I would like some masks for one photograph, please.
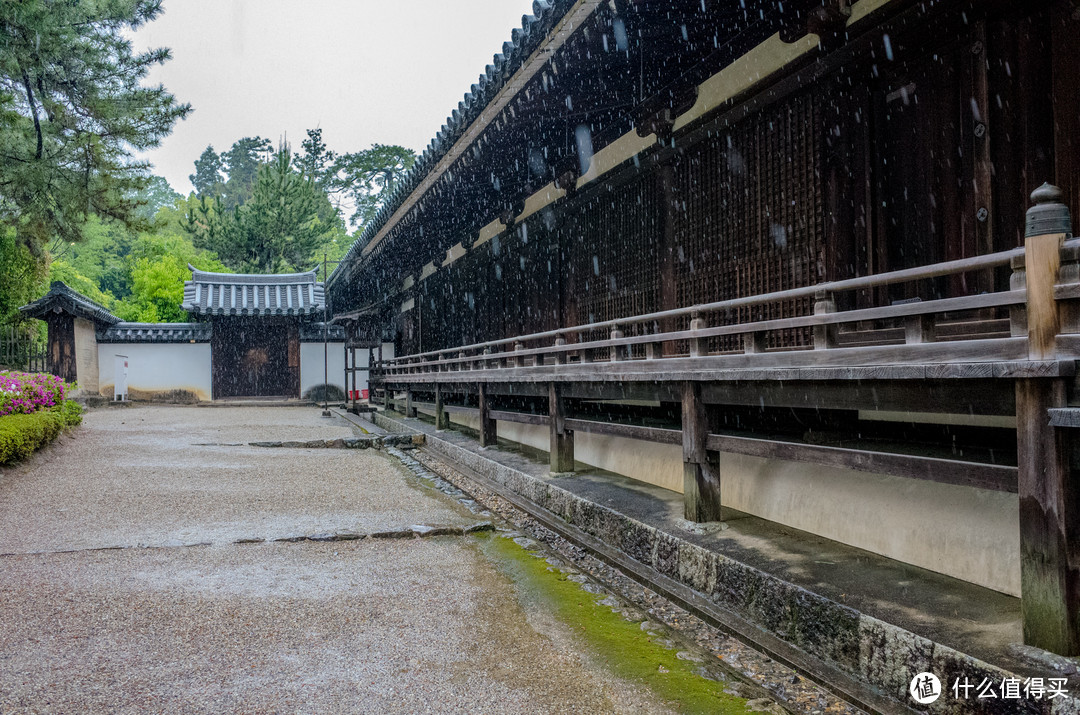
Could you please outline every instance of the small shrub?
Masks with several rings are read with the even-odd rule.
[[[340,402],[344,400],[345,394],[341,388],[335,385],[320,384],[312,387],[305,393],[304,397],[309,400],[316,402],[321,402],[325,400],[331,402]]]
[[[72,427],[81,424],[83,410],[81,405],[73,400],[66,400],[52,410],[60,415],[66,427]]]
[[[57,406],[63,402],[67,388],[63,380],[56,376],[43,373],[0,372],[0,416],[19,414],[28,414]]]
[[[67,427],[79,425],[82,419],[82,407],[75,402],[68,400],[52,407],[27,414],[21,413],[0,416],[0,465],[7,465],[28,458],[33,452],[52,441]]]

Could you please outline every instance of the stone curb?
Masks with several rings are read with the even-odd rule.
[[[648,525],[623,514],[435,436],[427,435],[426,447],[499,484],[665,576],[683,584],[722,607],[727,608],[796,647],[840,669],[897,702],[900,708],[914,707],[908,691],[913,676],[924,671],[936,674],[944,685],[965,678],[977,685],[987,678],[999,685],[1004,677],[1022,677],[896,626],[872,617],[772,575]],[[1051,715],[1080,715],[1080,700],[1072,696],[1051,701],[960,700],[944,697],[925,711],[936,713],[1011,713],[1026,705],[1024,712]],[[377,426],[399,434],[405,426],[380,413],[373,414]]]
[[[401,449],[411,449],[425,445],[425,435],[421,433],[410,433],[353,438],[342,438],[331,440],[283,441],[267,441],[249,442],[247,446],[266,448],[351,449],[383,449],[389,447],[395,447]]]

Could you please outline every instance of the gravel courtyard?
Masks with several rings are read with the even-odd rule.
[[[513,584],[483,556],[473,536],[285,542],[272,540],[298,534],[391,531],[416,524],[466,526],[479,519],[456,502],[422,486],[392,459],[374,450],[265,449],[243,446],[247,441],[355,437],[351,424],[302,408],[246,408],[143,407],[91,411],[79,431],[22,466],[0,472],[0,713],[151,712],[333,713],[380,712],[666,712],[649,692],[611,677],[576,650],[568,629],[518,597]]]

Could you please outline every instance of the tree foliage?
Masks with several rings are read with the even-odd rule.
[[[288,145],[282,145],[270,161],[259,167],[251,198],[240,206],[231,209],[224,201],[202,198],[189,212],[184,227],[191,235],[196,246],[213,251],[229,266],[241,272],[266,273],[308,269],[314,262],[317,250],[329,241],[335,232],[343,229],[324,192],[319,191],[312,178],[296,168]],[[327,216],[329,220],[320,220],[320,209]]]
[[[331,177],[328,181],[329,191],[342,193],[352,203],[354,210],[349,222],[361,227],[371,220],[387,198],[390,190],[407,170],[415,163],[416,155],[412,150],[396,145],[375,144],[368,149],[337,156],[331,168]]]
[[[150,68],[170,58],[166,48],[136,54],[123,33],[155,18],[161,11],[160,0],[24,0],[4,3],[0,18],[0,222],[15,229],[20,240],[38,260],[44,260],[43,246],[52,239],[68,242],[79,240],[88,214],[137,223],[135,191],[146,185],[145,166],[131,160],[131,151],[152,148],[190,111],[161,86],[145,87],[140,84]]]
[[[212,145],[208,145],[199,158],[195,162],[195,173],[188,177],[195,189],[197,196],[202,197],[212,196],[220,192],[223,182],[222,172],[225,167],[220,157],[214,150]]]

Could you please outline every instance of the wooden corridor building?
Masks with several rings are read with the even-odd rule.
[[[449,426],[452,419],[490,443],[502,436],[544,448],[556,473],[588,464],[684,492],[687,519],[716,520],[729,507],[1021,597],[1026,641],[1059,653],[1080,655],[1080,489],[1071,455],[1075,366],[1080,354],[1080,248],[1069,240],[1080,203],[1080,12],[1074,1],[727,0],[538,0],[326,284],[335,313],[366,316],[371,330],[394,336],[372,386]]]

